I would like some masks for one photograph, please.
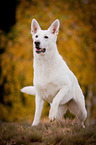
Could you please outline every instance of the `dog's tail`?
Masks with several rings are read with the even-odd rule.
[[[37,94],[36,93],[34,86],[27,86],[23,88],[20,90],[20,91],[27,94],[33,95]]]

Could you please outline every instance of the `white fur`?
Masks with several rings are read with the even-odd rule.
[[[43,107],[44,102],[45,100],[51,104],[51,108],[49,114],[49,120],[52,121],[55,119],[61,119],[68,108],[73,114],[75,114],[82,123],[82,125],[87,116],[87,112],[85,107],[85,103],[84,96],[81,89],[75,76],[69,68],[58,52],[56,43],[58,31],[59,31],[59,19],[55,20],[49,28],[48,30],[41,30],[41,29],[38,23],[34,18],[32,21],[31,27],[31,31],[33,39],[33,43],[34,63],[34,86],[24,87],[21,91],[28,94],[35,95],[36,93],[36,100],[35,98],[36,108],[34,120],[32,126],[37,125],[39,122]],[[40,52],[42,53],[37,54],[36,51],[35,41],[40,41],[40,47],[41,49],[46,48],[46,49],[45,53]],[[49,36],[46,40],[45,36]],[[38,37],[35,36],[38,35]]]

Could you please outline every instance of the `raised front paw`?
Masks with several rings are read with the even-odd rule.
[[[56,106],[51,106],[51,108],[49,114],[49,119],[50,121],[54,121],[57,117],[58,113],[58,107]]]

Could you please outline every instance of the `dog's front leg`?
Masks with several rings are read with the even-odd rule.
[[[40,119],[43,107],[44,103],[44,101],[41,97],[36,95],[35,102],[36,107],[34,120],[32,124],[32,126],[34,126],[38,124]]]
[[[68,86],[64,86],[58,93],[53,100],[53,102],[52,102],[50,111],[49,116],[50,121],[52,121],[57,118],[58,114],[58,109],[59,105],[62,105],[66,103],[73,98],[70,97],[66,97],[67,92],[68,94],[69,88]]]

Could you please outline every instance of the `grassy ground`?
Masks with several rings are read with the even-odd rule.
[[[72,120],[68,120],[68,119],[65,121],[59,121],[50,123],[44,122],[46,123],[40,123],[38,126],[34,127],[31,128],[31,124],[29,122],[13,123],[0,122],[0,145],[38,145],[96,145],[96,125],[84,128],[81,127],[83,126],[78,126],[78,125],[75,121],[73,125],[72,122]]]

